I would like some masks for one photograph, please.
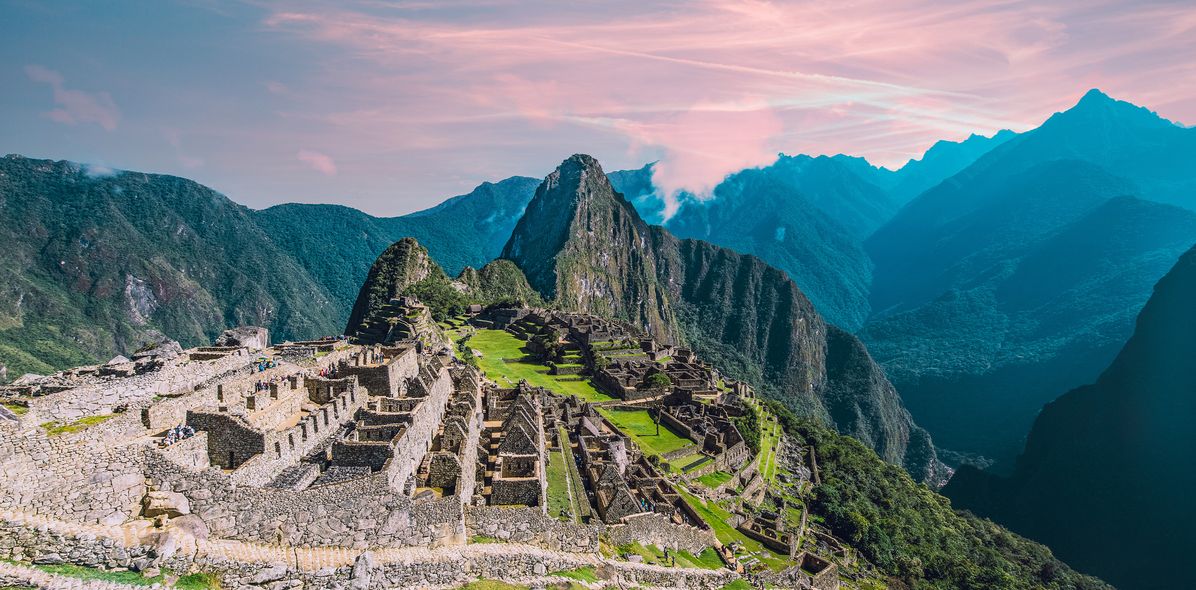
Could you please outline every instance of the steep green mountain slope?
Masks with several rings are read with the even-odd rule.
[[[346,317],[370,266],[378,255],[391,244],[403,237],[414,237],[427,247],[432,256],[448,273],[457,274],[467,266],[480,267],[497,256],[539,182],[528,177],[513,177],[494,183],[484,183],[468,194],[452,198],[430,209],[400,217],[377,218],[351,208],[329,205],[285,204],[255,212],[255,219],[277,244],[303,265],[317,282],[333,294],[341,318]]]
[[[387,309],[390,300],[407,295],[414,296],[427,305],[437,320],[442,320],[461,314],[469,304],[483,304],[508,303],[527,306],[541,305],[542,301],[528,283],[522,272],[511,262],[506,260],[495,260],[478,270],[468,267],[455,279],[450,279],[422,245],[414,238],[406,237],[386,248],[373,263],[360,287],[344,332],[351,335],[357,333]]]
[[[1190,491],[1196,484],[1196,430],[1191,427],[1196,411],[1196,374],[1190,367],[1196,345],[1196,249],[1187,252],[1159,283],[1138,318],[1132,337],[1095,383],[1072,390],[1045,407],[1034,424],[1014,473],[1006,479],[967,467],[960,469],[944,491],[958,504],[1048,544],[1069,563],[1127,589],[1179,588],[1191,585],[1186,567],[1191,548],[1196,545],[1196,512],[1191,508]]]
[[[647,225],[623,196],[613,190],[597,162],[585,155],[568,158],[540,187],[504,250],[503,257],[514,261],[526,274],[531,285],[561,308],[617,317],[644,327],[650,332],[691,346],[732,375],[750,380],[768,396],[784,401],[791,408],[825,420],[868,443],[890,461],[901,464],[920,477],[934,478],[937,461],[929,437],[911,421],[896,393],[854,337],[827,324],[785,273],[757,259],[703,241],[678,239],[661,227]]]
[[[809,506],[811,513],[874,565],[887,580],[890,588],[939,589],[947,590],[1042,589],[1104,590],[1111,587],[1101,581],[1078,573],[1054,557],[1048,548],[1014,534],[998,525],[965,512],[954,510],[944,497],[914,482],[906,472],[882,461],[858,441],[806,420],[796,419],[782,408],[773,407],[789,435],[804,447],[811,448],[817,459],[821,484],[815,487],[814,497]]]
[[[7,251],[0,259],[0,360],[13,376],[97,360],[136,349],[145,339],[164,333],[188,346],[210,341],[228,326],[254,324],[271,328],[275,339],[335,334],[339,329],[329,292],[318,285],[256,225],[251,211],[194,182],[176,177],[125,172],[97,176],[77,164],[8,156],[0,160],[0,241]]]
[[[1171,260],[1196,242],[1196,217],[1188,211],[1146,200],[1169,201],[1156,178],[1147,178],[1145,162],[1163,144],[1196,155],[1181,139],[1191,133],[1142,109],[1090,92],[1075,108],[1052,117],[1039,128],[1011,138],[960,173],[915,198],[865,243],[875,265],[871,299],[874,316],[859,333],[901,392],[911,410],[942,446],[1011,462],[1038,408],[1062,391],[1091,379],[1105,366],[1132,329],[1132,319]],[[1171,180],[1196,174],[1181,167],[1160,175]],[[1128,194],[1144,199],[1117,199]]]

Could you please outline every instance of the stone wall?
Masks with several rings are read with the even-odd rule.
[[[188,498],[192,511],[207,523],[213,537],[301,546],[338,546],[345,547],[435,545],[464,541],[464,532],[460,502],[454,497],[416,504],[406,497],[393,493],[384,474],[295,491],[234,485],[229,476],[216,469],[190,470],[167,460],[163,454],[150,450],[146,468],[147,482],[156,489],[181,493]]]
[[[691,526],[673,523],[668,517],[654,513],[647,513],[626,518],[622,524],[609,527],[608,535],[612,543],[617,546],[632,542],[677,550],[683,550],[696,554],[708,547],[714,546],[716,542],[713,532],[708,529],[704,530]]]
[[[366,353],[351,358],[339,368],[339,374],[347,376],[356,375],[360,384],[373,396],[398,397],[404,393],[406,380],[418,374],[418,354],[413,346],[404,350],[399,351],[398,356],[383,365],[356,365],[357,360],[362,358]]]
[[[208,451],[208,433],[200,431],[191,437],[182,440],[162,449],[161,452],[172,461],[182,466],[194,469],[203,469],[210,466]]]
[[[549,517],[538,507],[465,506],[464,510],[466,532],[471,537],[487,537],[517,543],[527,543],[558,551],[592,553],[598,551],[599,537],[605,527],[599,524],[586,525],[562,521]]]
[[[49,563],[69,563],[91,567],[139,569],[153,565],[178,572],[199,571],[218,575],[224,588],[273,590],[299,587],[311,589],[397,590],[401,589],[448,590],[478,579],[500,579],[536,587],[571,581],[552,573],[591,567],[605,588],[652,587],[704,590],[717,590],[738,577],[732,571],[665,567],[605,560],[593,556],[549,552],[525,546],[479,545],[442,550],[432,554],[425,552],[378,554],[368,551],[356,555],[339,550],[321,556],[318,550],[292,550],[276,547],[220,545],[170,534],[151,534],[144,538],[148,545],[92,534],[57,530],[49,526],[36,526],[0,519],[0,558]],[[11,580],[16,586],[25,586],[19,577]]]
[[[93,436],[91,431],[77,435],[49,437],[40,428],[19,431],[9,427],[0,427],[0,471],[5,475],[0,490],[0,509],[20,510],[31,514],[52,516],[82,522],[120,522],[139,511],[141,498],[145,492],[145,480],[140,469],[142,453],[139,447],[107,449],[90,445],[82,435]]]
[[[156,371],[124,378],[110,379],[33,399],[30,403],[30,414],[38,423],[51,420],[70,422],[85,416],[111,413],[119,406],[127,406],[138,411],[152,404],[158,396],[176,395],[203,388],[215,380],[223,378],[246,368],[251,360],[245,351],[237,350],[233,354],[211,361],[187,361],[183,355]]]
[[[411,414],[411,422],[406,431],[393,441],[394,455],[386,468],[391,486],[397,490],[402,490],[409,478],[413,475],[424,455],[428,450],[442,420],[448,401],[454,390],[452,379],[447,368],[441,368],[436,374],[436,378],[428,389],[428,394]]]

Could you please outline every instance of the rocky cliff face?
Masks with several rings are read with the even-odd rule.
[[[912,422],[892,387],[855,337],[827,324],[787,274],[755,258],[701,241],[678,239],[662,228],[647,225],[624,198],[612,189],[598,163],[588,156],[572,156],[541,185],[503,252],[525,271],[532,286],[560,307],[623,319],[642,326],[653,335],[689,345],[721,369],[755,384],[761,391],[806,414],[817,416],[866,441],[889,461],[905,465],[920,478],[932,477],[937,464],[928,436]]]
[[[502,257],[511,260],[523,270],[531,286],[563,309],[620,318],[632,322],[663,341],[676,341],[675,322],[669,302],[658,285],[654,256],[648,241],[648,227],[621,194],[615,192],[596,160],[586,155],[575,155],[567,160],[540,185],[503,250]]]
[[[1190,574],[1176,564],[1185,563],[1196,540],[1196,512],[1191,507],[1190,492],[1196,484],[1196,430],[1191,427],[1196,411],[1196,373],[1190,367],[1196,348],[1196,249],[1188,251],[1158,284],[1139,317],[1132,337],[1096,383],[1077,388],[1045,406],[1034,425],[1012,477],[996,477],[972,468],[962,468],[943,491],[958,505],[999,521],[1017,532],[1046,543],[1063,559],[1081,570],[1096,574],[1122,588],[1174,588],[1190,586]]]

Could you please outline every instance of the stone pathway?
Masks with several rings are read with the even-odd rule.
[[[158,587],[158,583],[151,586],[124,584],[114,582],[98,580],[86,580],[58,574],[49,573],[35,568],[0,561],[0,585],[32,586],[38,588],[48,590],[144,590]]]

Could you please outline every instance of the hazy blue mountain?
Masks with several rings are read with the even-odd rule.
[[[969,467],[962,468],[943,491],[959,506],[987,516],[1048,545],[1066,562],[1128,590],[1189,587],[1190,575],[1184,566],[1196,541],[1196,515],[1189,496],[1196,483],[1196,430],[1191,425],[1196,412],[1196,372],[1190,370],[1196,347],[1196,250],[1188,251],[1159,283],[1139,316],[1132,337],[1095,383],[1074,389],[1046,406],[1035,422],[1024,451],[1011,478],[993,476]]]
[[[712,198],[703,201],[687,200],[665,226],[678,237],[700,239],[741,252],[753,254],[787,273],[829,321],[852,331],[860,327],[868,316],[868,290],[871,279],[871,264],[860,244],[859,228],[853,231],[835,220],[805,195],[816,193],[806,189],[814,183],[824,190],[817,198],[828,207],[837,201],[843,215],[850,208],[854,214],[880,215],[887,198],[875,187],[862,181],[827,158],[783,157],[776,165],[762,169],[748,169],[730,176],[714,190]]]
[[[991,138],[974,136],[963,142],[939,142],[919,160],[912,160],[898,172],[874,166],[862,158],[843,155],[810,157],[780,155],[773,165],[732,173],[705,198],[683,193],[677,197],[681,206],[671,218],[664,220],[664,201],[651,182],[651,168],[611,173],[611,181],[650,223],[661,223],[677,236],[700,239],[757,256],[786,272],[830,322],[852,331],[860,329],[871,314],[870,291],[872,264],[861,242],[895,215],[912,193],[937,183],[1015,135],[1004,131]]]
[[[919,159],[912,159],[891,176],[887,184],[883,180],[877,183],[887,188],[891,199],[900,204],[905,204],[925,191],[966,168],[982,156],[1016,136],[1014,132],[1007,130],[1002,130],[990,137],[974,134],[960,142],[941,140],[937,142]]]
[[[1094,378],[1130,333],[1133,318],[1173,259],[1196,242],[1196,214],[1146,199],[1164,201],[1157,178],[1147,178],[1145,162],[1161,142],[1194,153],[1176,138],[1188,132],[1146,111],[1092,91],[1072,110],[1053,116],[1039,128],[1008,139],[966,169],[918,196],[865,242],[875,266],[871,295],[873,317],[860,333],[899,389],[916,418],[927,426],[944,447],[988,455],[999,460],[1012,460],[1039,407],[1062,391]],[[1179,186],[1185,174],[1196,179],[1196,172],[1180,168],[1160,174]]]

